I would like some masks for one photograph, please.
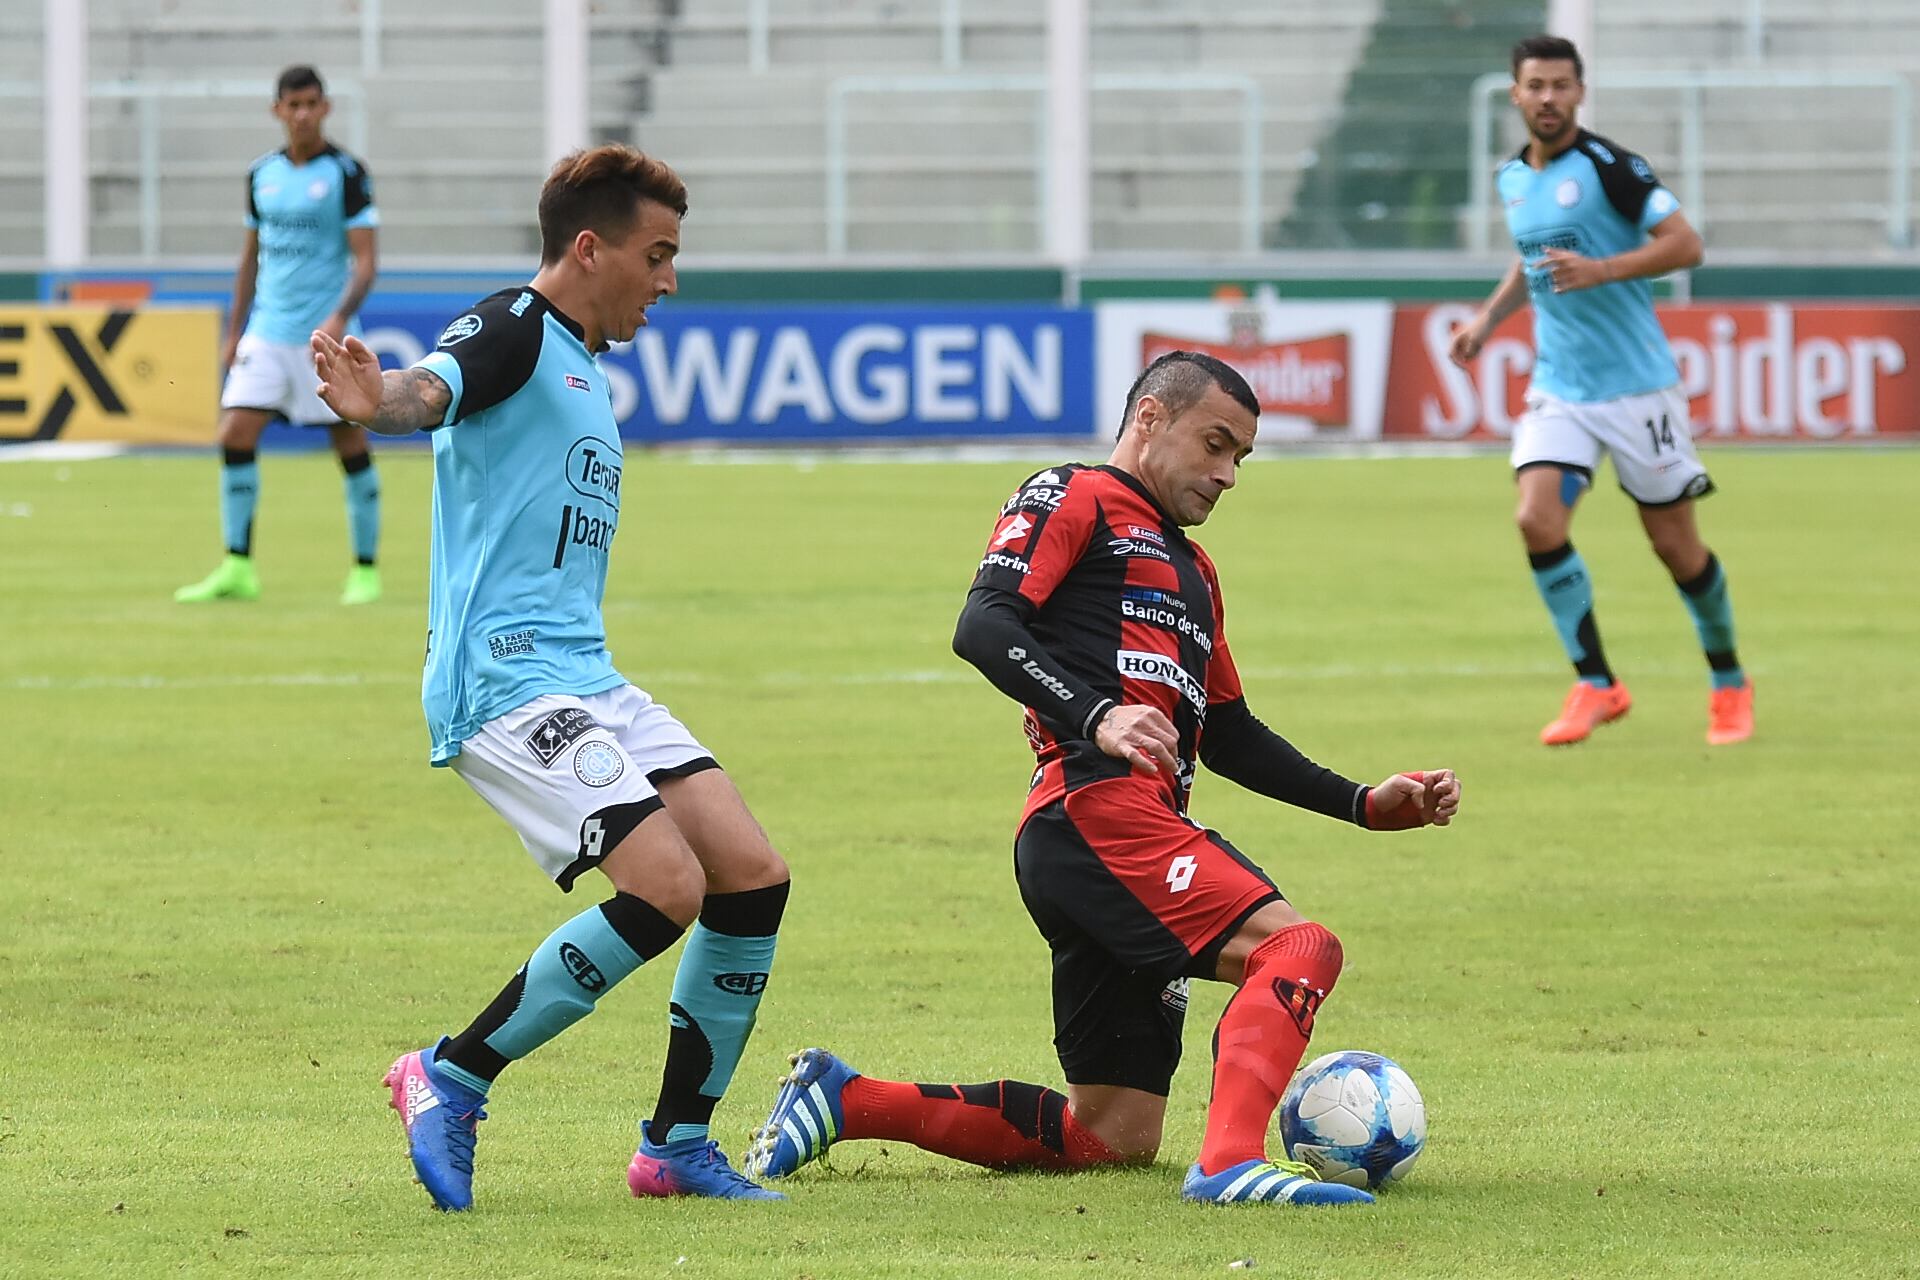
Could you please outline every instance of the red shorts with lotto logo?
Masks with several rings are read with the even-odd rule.
[[[1029,816],[1015,840],[1015,869],[1024,903],[1052,950],[1056,1048],[1069,1083],[1120,1085],[1165,1095],[1179,1057],[1188,977],[1212,977],[1219,953],[1238,928],[1258,908],[1282,896],[1264,872],[1217,833],[1200,827],[1176,811],[1162,790],[1145,778],[1123,777],[1083,785]]]

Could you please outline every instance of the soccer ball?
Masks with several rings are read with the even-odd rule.
[[[1428,1131],[1423,1099],[1407,1073],[1393,1061],[1369,1052],[1343,1051],[1326,1054],[1309,1063],[1295,1076],[1280,1104],[1278,1120],[1280,1133],[1289,1158],[1308,1164],[1326,1181],[1377,1189],[1405,1178],[1423,1148]]]

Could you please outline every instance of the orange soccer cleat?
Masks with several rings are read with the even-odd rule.
[[[1558,717],[1541,731],[1541,742],[1547,745],[1568,745],[1585,740],[1596,726],[1622,718],[1632,706],[1631,696],[1625,686],[1617,682],[1607,687],[1596,686],[1585,681],[1577,681],[1568,694]]]
[[[1753,688],[1750,680],[1739,686],[1714,689],[1711,694],[1709,712],[1709,727],[1705,738],[1710,745],[1724,745],[1744,741],[1751,737],[1754,729]]]

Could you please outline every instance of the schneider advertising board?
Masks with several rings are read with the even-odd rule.
[[[1451,332],[1475,313],[1471,304],[1395,305],[1383,302],[1293,302],[1258,300],[1097,303],[1101,420],[1117,425],[1125,389],[1143,363],[1176,346],[1203,350],[1225,359],[1245,374],[1262,403],[1261,435],[1284,440],[1406,440],[1490,442],[1506,439],[1521,412],[1534,360],[1531,319],[1525,311],[1503,323],[1472,368],[1460,369],[1448,357]],[[1745,304],[1660,306],[1660,318],[1672,344],[1697,439],[1713,441],[1920,439],[1920,308],[1858,305]]]

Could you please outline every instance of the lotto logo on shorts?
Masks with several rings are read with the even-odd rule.
[[[588,787],[605,787],[624,774],[625,761],[618,749],[610,743],[594,740],[582,744],[575,752],[573,766],[577,778]]]
[[[588,712],[578,707],[568,707],[550,714],[537,723],[524,741],[525,745],[543,767],[551,767],[568,746],[590,730],[600,727]]]

